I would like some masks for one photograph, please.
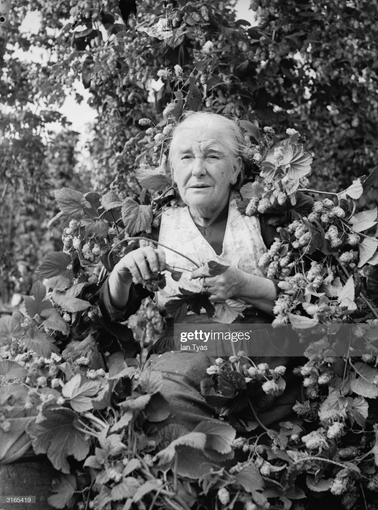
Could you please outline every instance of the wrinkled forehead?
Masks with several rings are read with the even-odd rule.
[[[175,132],[170,147],[170,155],[171,157],[184,150],[196,150],[203,151],[211,149],[217,150],[227,154],[232,155],[236,141],[233,132],[227,129],[223,126],[219,127],[210,122],[208,126],[187,126],[183,125],[178,127]]]

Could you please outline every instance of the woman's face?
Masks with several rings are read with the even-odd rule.
[[[211,118],[207,126],[201,126],[197,128],[182,126],[172,141],[170,152],[170,159],[173,169],[173,176],[182,199],[190,208],[214,210],[227,203],[231,186],[236,183],[242,159],[233,157],[226,139],[233,134],[217,126],[215,121]]]

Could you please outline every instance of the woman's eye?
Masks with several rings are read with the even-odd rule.
[[[191,155],[187,154],[185,154],[181,156],[182,161],[183,160],[187,160],[191,159]]]
[[[220,159],[218,155],[216,154],[211,154],[207,156],[209,157],[207,158],[212,159],[216,159],[216,160]]]

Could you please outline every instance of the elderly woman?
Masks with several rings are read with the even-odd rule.
[[[211,260],[217,260],[218,256],[229,264],[228,269],[220,275],[203,277],[189,261],[172,251],[163,248],[141,247],[123,257],[110,275],[103,307],[111,317],[116,318],[121,316],[135,298],[134,284],[150,279],[153,273],[165,271],[167,284],[163,290],[157,293],[157,301],[160,309],[164,309],[165,303],[179,293],[179,286],[194,292],[205,291],[215,305],[224,303],[227,299],[240,300],[249,306],[243,311],[244,321],[267,323],[271,321],[272,308],[276,297],[276,288],[274,282],[263,275],[258,266],[258,260],[266,250],[258,218],[241,215],[236,204],[238,193],[234,190],[241,183],[243,162],[241,156],[243,144],[243,136],[236,123],[220,115],[209,113],[194,113],[184,119],[175,129],[170,147],[169,158],[172,174],[182,201],[182,206],[170,208],[163,213],[158,242],[185,255],[200,266]],[[175,400],[171,416],[164,424],[170,422],[181,423],[190,429],[203,419],[212,416],[213,411],[198,393],[200,381],[206,376],[206,369],[214,360],[203,353],[178,351],[179,346],[172,327],[172,320],[167,319],[170,326],[162,338],[158,340],[152,351],[163,356],[152,358],[151,365],[163,372],[165,378],[164,393],[169,401]],[[261,419],[266,425],[278,420],[290,412],[293,399],[288,403],[285,394],[281,398],[281,406],[272,413],[272,397],[265,396],[265,401],[260,404]],[[184,268],[184,280],[176,282],[166,269],[166,265]],[[211,322],[205,314],[197,315],[187,315],[181,322],[203,324]],[[260,338],[266,344],[266,332]],[[275,364],[282,364],[282,359],[277,359]]]

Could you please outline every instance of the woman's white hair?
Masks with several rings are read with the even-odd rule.
[[[230,135],[226,137],[226,143],[232,157],[236,162],[237,157],[242,157],[245,144],[244,136],[240,128],[236,123],[236,122],[221,115],[210,112],[188,112],[183,116],[183,120],[177,125],[173,131],[170,147],[172,147],[174,141],[181,133],[184,129],[191,128],[196,129],[205,128],[215,121],[218,128],[222,129]],[[238,188],[241,186],[243,179],[243,165],[241,165],[241,170],[236,184],[233,188]],[[168,158],[172,174],[172,169],[171,151],[170,149]]]

